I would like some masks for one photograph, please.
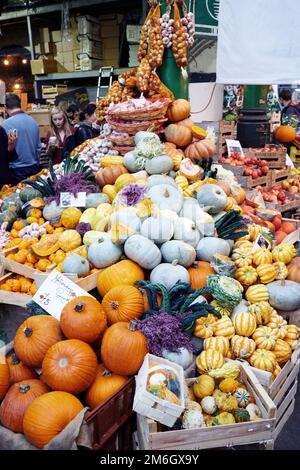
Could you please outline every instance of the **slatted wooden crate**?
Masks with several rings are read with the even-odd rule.
[[[32,299],[32,296],[28,294],[23,293],[11,292],[0,289],[0,303],[22,307],[25,307],[28,302]],[[0,283],[1,283],[6,280],[13,276],[13,273],[5,273],[0,279]]]
[[[266,202],[265,204],[267,208],[271,208],[276,210],[281,213],[288,212],[292,210],[297,209],[300,207],[300,197],[292,198],[293,195],[289,195],[289,196],[292,200],[289,202],[285,204],[277,204]]]
[[[271,174],[272,186],[284,180],[289,178],[291,175],[291,171],[289,167],[285,167],[287,168],[277,169],[273,169],[270,174]]]
[[[221,121],[220,124],[219,132],[218,147],[218,158],[222,157],[227,156],[227,149],[226,140],[232,140],[234,139],[235,127],[235,123],[233,122]]]
[[[290,360],[286,363],[274,381],[272,381],[272,374],[262,370],[251,367],[252,370],[276,406],[277,408],[275,427],[272,434],[274,440],[277,438],[283,427],[289,418],[293,411],[295,403],[295,397],[297,390],[297,378],[300,366],[300,348],[299,348],[293,352]]]
[[[239,380],[243,381],[247,387],[255,396],[256,402],[262,413],[263,419],[256,421],[202,428],[186,429],[166,431],[162,431],[158,423],[138,414],[137,417],[137,430],[140,450],[196,450],[232,446],[245,445],[262,442],[266,443],[266,448],[273,449],[273,434],[275,423],[276,407],[248,365],[240,363],[241,369]],[[193,383],[196,379],[186,379],[187,384]]]
[[[247,148],[243,149],[246,156],[258,158],[262,160],[267,160],[269,168],[282,168],[286,166],[286,149],[284,146],[271,144],[266,147],[276,151],[273,152],[260,150],[252,148]]]

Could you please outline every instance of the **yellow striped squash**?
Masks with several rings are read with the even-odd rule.
[[[236,357],[245,359],[251,356],[255,350],[256,349],[256,345],[255,341],[247,337],[236,335],[231,339],[231,345],[234,356]]]
[[[235,242],[234,246],[234,250],[241,248],[247,248],[251,250],[253,246],[253,243],[248,240],[240,239],[239,239]]]
[[[262,233],[263,228],[259,225],[255,224],[251,224],[247,226],[247,228],[249,233],[250,239],[251,241],[255,241],[259,234]]]
[[[257,267],[257,273],[259,276],[261,282],[265,284],[269,283],[274,281],[276,277],[276,272],[275,267],[271,264],[262,264]]]
[[[216,317],[212,314],[208,314],[208,316],[206,317],[201,317],[196,320],[194,332],[193,331],[194,336],[201,338],[210,338],[214,333],[214,326],[216,322]]]
[[[287,325],[287,330],[286,337],[283,339],[286,340],[286,338],[294,340],[297,340],[299,337],[299,331],[297,326],[293,324],[289,324],[291,325]]]
[[[275,279],[278,280],[286,279],[289,273],[288,269],[284,263],[279,261],[274,263],[273,264],[273,265],[275,269],[276,275]]]
[[[101,167],[108,167],[116,165],[123,165],[124,159],[125,158],[119,155],[110,155],[105,157],[100,161]]]
[[[267,371],[273,373],[276,367],[277,363],[276,357],[275,357],[274,353],[268,350],[264,349],[256,349],[250,358],[250,363],[253,367]]]
[[[198,357],[196,359],[196,364],[199,373],[204,373],[209,371],[215,369],[221,368],[224,364],[224,359],[222,353],[218,351],[212,349],[208,349],[203,351],[202,351]]]
[[[218,311],[222,316],[226,316],[230,317],[231,313],[232,313],[232,309],[228,307],[223,307],[215,300],[214,300],[209,304],[211,305],[215,308],[214,309]]]
[[[276,341],[274,348],[272,350],[276,358],[278,363],[281,364],[288,361],[290,359],[292,352],[292,350],[290,346],[287,342],[283,340],[278,338]]]
[[[239,312],[237,313],[236,313],[233,319],[233,324],[237,335],[245,336],[249,337],[252,335],[256,328],[256,321],[255,317],[251,314],[247,312]]]
[[[252,336],[252,338],[255,342],[258,348],[270,350],[275,346],[276,341],[277,337],[276,332],[272,329],[266,326],[260,326],[260,327],[256,329]]]
[[[275,313],[271,315],[271,319],[267,326],[276,331],[277,338],[283,339],[286,336],[287,332],[287,321],[283,319],[283,317]]]
[[[272,252],[273,260],[274,261],[280,261],[286,264],[288,264],[292,259],[292,258],[296,256],[296,250],[294,246],[290,243],[281,243],[281,244],[275,247]]]
[[[272,377],[272,381],[274,381],[277,377],[281,371],[282,370],[279,364],[277,362],[277,364],[273,372]]]
[[[229,339],[233,337],[235,333],[235,329],[233,324],[229,317],[223,317],[216,321],[214,335],[217,336],[224,336],[228,338]]]
[[[254,303],[262,301],[268,301],[269,299],[269,293],[267,287],[263,284],[255,284],[257,285],[250,286],[247,290],[245,295],[247,300],[251,303]]]
[[[247,285],[251,285],[255,283],[258,277],[258,276],[257,272],[255,268],[251,266],[245,266],[238,268],[234,275],[235,279],[236,279],[240,282]]]
[[[215,337],[211,337],[204,340],[204,350],[211,349],[213,349],[221,352],[223,356],[227,357],[227,354],[229,350],[229,341],[227,337],[222,336],[219,336]]]
[[[252,257],[251,248],[246,247],[242,247],[234,249],[231,257],[232,259],[235,263],[238,268],[239,268],[252,265]]]
[[[253,304],[250,305],[249,309],[249,313],[253,314],[255,316],[257,325],[265,325],[270,322],[272,312],[272,308],[270,304],[265,301],[261,301],[263,302],[257,302]]]
[[[258,266],[262,264],[272,263],[272,253],[268,250],[260,248],[253,253],[253,261],[254,265]]]
[[[299,344],[298,340],[295,340],[285,337],[284,340],[285,341],[289,344],[292,350],[296,350],[298,348]]]

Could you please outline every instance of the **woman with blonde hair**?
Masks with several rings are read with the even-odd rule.
[[[69,123],[66,113],[62,109],[58,108],[54,108],[51,112],[51,132],[49,132],[45,139],[46,149],[46,153],[52,161],[54,165],[62,162],[69,147],[72,147],[72,143],[73,139],[74,129]]]

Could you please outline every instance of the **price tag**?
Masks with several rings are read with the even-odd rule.
[[[48,313],[57,319],[60,320],[61,313],[65,305],[71,300],[79,296],[88,296],[92,297],[91,295],[58,271],[57,270],[53,270],[42,284],[32,299],[35,302]]]
[[[86,192],[79,192],[75,197],[72,193],[68,192],[64,192],[60,193],[60,206],[64,208],[71,207],[85,207],[86,205]]]
[[[231,154],[237,153],[243,156],[244,156],[244,153],[240,143],[238,140],[232,140],[226,139],[226,143],[228,152],[228,156],[230,157],[233,155]]]
[[[251,252],[254,252],[261,248],[266,249],[271,249],[272,247],[272,245],[268,238],[263,234],[259,234],[255,241],[253,246]]]

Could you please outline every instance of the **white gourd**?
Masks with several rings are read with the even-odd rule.
[[[129,207],[128,209],[120,210],[115,212],[111,215],[110,222],[111,225],[116,222],[119,222],[125,226],[130,227],[135,233],[140,232],[141,225],[141,221],[140,219],[136,214],[135,209],[131,210]]]
[[[206,237],[201,239],[196,248],[197,255],[197,259],[199,260],[211,262],[214,254],[218,253],[224,256],[229,256],[231,250],[229,245],[227,241],[219,238],[211,237]]]
[[[141,230],[141,235],[151,240],[155,243],[160,244],[164,243],[168,241],[172,238],[174,231],[174,227],[172,222],[168,219],[166,219],[160,216],[157,217],[153,216],[148,218],[142,223]]]
[[[153,241],[141,235],[136,234],[129,237],[125,243],[124,248],[125,253],[127,257],[131,260],[135,262],[145,269],[150,270],[156,267],[161,261],[161,254],[159,248],[155,245]]]
[[[174,227],[174,239],[183,241],[189,244],[195,248],[198,244],[200,240],[201,236],[199,232],[196,227],[196,224],[191,220],[186,218],[180,217]]]
[[[194,358],[193,357],[193,353],[182,347],[177,351],[179,352],[172,352],[165,349],[162,349],[162,357],[183,367],[183,369],[187,369],[192,363]]]
[[[183,206],[179,214],[180,217],[187,218],[195,222],[196,222],[196,220],[200,218],[204,212],[199,205],[196,199],[192,198],[185,198],[184,201]]]
[[[148,159],[146,160],[145,169],[149,175],[158,175],[162,174],[167,173],[173,169],[173,163],[172,158],[166,155],[162,155],[152,158],[153,159]]]
[[[170,290],[178,281],[188,283],[190,283],[189,272],[182,266],[178,265],[176,261],[172,263],[164,263],[160,264],[153,269],[150,275],[150,280],[152,283],[161,284],[166,287],[167,290]]]
[[[203,398],[200,403],[203,411],[205,413],[211,415],[215,413],[217,409],[216,401],[214,397],[210,396],[207,396]]]
[[[136,162],[137,157],[134,151],[129,151],[131,152],[126,153],[124,157],[124,166],[132,173],[134,173],[144,169],[145,168],[139,168],[139,164],[138,166]]]
[[[173,186],[164,184],[161,184],[154,187],[150,188],[149,192],[149,196],[152,201],[162,210],[166,209],[174,211],[177,213],[181,210],[183,203],[183,197],[179,190]]]
[[[122,254],[122,249],[107,239],[101,239],[95,242],[94,242],[89,246],[88,251],[88,260],[97,268],[104,268],[110,266],[115,263],[121,258]]]
[[[174,227],[175,225],[178,221],[179,217],[177,213],[173,211],[169,210],[159,210],[158,208],[159,214],[160,216],[168,219],[172,222],[173,222]]]
[[[164,175],[160,175],[154,174],[156,175],[151,175],[147,180],[147,184],[148,188],[153,188],[151,187],[156,186],[162,184],[167,184],[175,187],[176,189],[177,187],[177,186],[175,182],[170,176]]]
[[[196,251],[191,245],[179,240],[172,240],[166,242],[160,247],[163,258],[165,262],[171,263],[175,260],[177,260],[179,264],[185,267],[191,266],[194,262],[196,258]]]

